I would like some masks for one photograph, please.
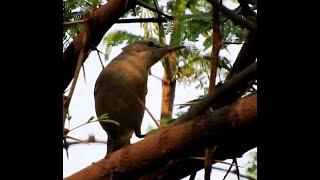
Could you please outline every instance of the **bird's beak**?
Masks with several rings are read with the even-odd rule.
[[[171,52],[181,49],[186,47],[184,46],[178,46],[180,45],[176,46],[169,46],[171,45],[165,47],[165,48],[167,52]]]

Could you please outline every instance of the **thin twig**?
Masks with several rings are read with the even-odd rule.
[[[219,163],[228,165],[233,166],[237,166],[241,168],[245,168],[244,167],[230,163],[222,161],[223,160],[213,160],[214,163]],[[200,160],[205,160],[205,157],[189,157],[187,158]]]
[[[81,142],[77,141],[73,142],[68,141],[70,142],[66,142],[66,145],[65,143],[64,148],[68,147],[72,145],[83,144],[82,141],[88,142],[85,144],[90,143],[96,143],[103,144],[107,144],[107,141],[100,140],[96,140],[94,136],[92,135],[90,135],[87,140],[81,140]]]
[[[86,83],[86,79],[85,68],[83,64],[82,67],[84,77],[85,85]]]
[[[65,102],[64,108],[66,108],[66,109],[63,115],[63,129],[64,130],[65,125],[65,123],[66,113],[69,108],[70,102],[74,92],[75,88],[80,72],[81,66],[84,61],[85,55],[85,49],[83,45],[80,50],[80,51],[76,67],[73,79],[69,93]],[[85,44],[89,37],[88,37],[90,32],[89,31],[90,28],[88,28],[87,33],[84,35],[83,44]],[[64,134],[63,134],[63,136],[66,135]],[[63,131],[63,133],[65,132]],[[88,27],[88,24],[87,25]]]
[[[96,50],[100,63],[102,67],[103,70],[104,68],[104,66],[102,60],[100,56],[100,54],[98,50]]]
[[[89,143],[83,140],[78,139],[67,135],[63,137],[65,137],[66,138],[75,140],[82,143],[89,144]]]
[[[79,56],[75,72],[71,87],[66,101],[66,107],[68,110],[70,102],[75,89],[75,87],[79,74],[83,60],[84,55],[84,51],[82,50],[81,49]],[[66,117],[64,114],[63,121],[63,128],[65,124],[65,119]]]
[[[224,180],[225,180],[225,179],[229,173],[234,163],[234,160],[233,160],[225,175],[223,179]]]
[[[149,75],[150,75],[159,80],[163,82],[164,83],[168,83],[169,84],[171,82],[168,82],[155,75],[150,72]]]
[[[194,180],[196,176],[197,172],[195,172],[191,174],[189,180]]]
[[[236,165],[236,171],[238,179],[239,180],[240,180],[240,173],[239,169],[237,165],[238,165],[237,160],[238,159],[234,158],[234,162]]]
[[[137,96],[138,101],[145,109],[152,119],[159,129],[160,127],[160,125],[153,115],[151,113],[148,108],[147,108],[142,100],[138,97]]]
[[[169,20],[173,20],[175,18],[169,15],[164,14],[163,12],[157,9],[152,7],[147,4],[137,1],[137,5],[141,6],[145,8],[158,13],[164,16]]]
[[[65,28],[71,25],[77,24],[86,23],[88,22],[89,18],[83,18],[85,19],[76,20],[71,22],[67,22],[63,23],[63,28]]]
[[[158,18],[140,18],[136,19],[138,18],[130,19],[120,19],[115,22],[117,23],[135,23],[150,22],[167,22],[167,19],[165,19],[160,17]]]
[[[257,180],[255,178],[241,174],[240,173],[240,177],[241,177],[251,180]],[[220,170],[221,171],[225,171],[226,173],[227,170],[222,168],[216,167],[212,167],[212,169]],[[234,172],[230,172],[230,173],[235,174]]]

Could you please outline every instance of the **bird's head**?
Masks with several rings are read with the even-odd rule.
[[[128,45],[122,49],[125,53],[129,53],[134,55],[138,57],[137,60],[145,60],[147,64],[147,66],[151,66],[157,62],[166,55],[170,53],[171,52],[184,48],[186,46],[174,46],[162,44],[152,40],[145,40],[143,41],[137,41],[132,43]]]

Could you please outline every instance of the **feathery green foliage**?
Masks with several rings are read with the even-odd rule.
[[[105,60],[107,60],[112,49],[112,47],[116,46],[124,42],[129,43],[139,40],[142,40],[143,38],[143,37],[129,33],[126,31],[115,31],[108,34],[103,38],[103,42],[105,46]]]
[[[101,4],[102,0],[67,0],[63,2],[63,21],[64,23],[82,19],[84,14],[87,12],[90,12],[100,4]],[[83,27],[83,25],[81,24],[73,24],[64,29],[64,36],[63,40],[65,40],[69,37],[73,37],[76,36]]]
[[[252,153],[252,154],[251,158],[249,162],[249,166],[246,170],[246,173],[247,175],[256,179],[257,177],[257,152],[256,152]]]

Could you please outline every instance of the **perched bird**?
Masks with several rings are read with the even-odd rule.
[[[98,117],[103,114],[108,113],[109,118],[120,123],[119,127],[113,123],[99,122],[108,135],[107,147],[107,154],[119,149],[129,144],[131,136],[135,131],[135,135],[140,138],[145,137],[141,133],[140,129],[145,109],[144,110],[145,97],[147,93],[147,82],[149,69],[153,65],[168,53],[178,50],[185,46],[171,46],[160,44],[150,40],[134,42],[123,48],[123,52],[113,59],[102,71],[98,77],[95,86],[94,92],[96,113]]]

